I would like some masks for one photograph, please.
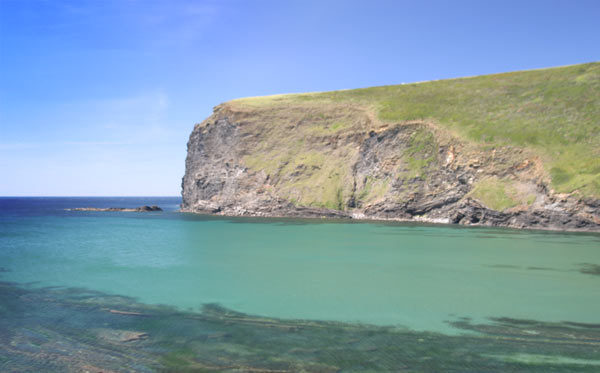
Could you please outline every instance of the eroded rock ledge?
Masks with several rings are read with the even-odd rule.
[[[133,208],[111,207],[107,208],[85,207],[79,208],[65,209],[68,211],[89,211],[112,212],[148,212],[163,211],[161,208],[155,205],[151,206],[145,205],[144,206]]]
[[[571,194],[558,194],[551,189],[550,179],[539,156],[524,149],[508,146],[486,147],[464,141],[434,123],[415,121],[387,124],[377,121],[367,109],[332,105],[327,110],[309,105],[295,107],[247,108],[234,102],[218,106],[211,117],[195,127],[189,139],[185,175],[182,181],[182,211],[187,212],[242,216],[373,219],[574,231],[600,231],[600,201]]]

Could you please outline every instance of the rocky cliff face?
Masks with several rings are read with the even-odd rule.
[[[431,120],[381,121],[371,107],[332,102],[327,103],[306,101],[269,105],[241,100],[217,106],[211,117],[195,127],[189,139],[185,175],[182,182],[182,211],[241,216],[306,217],[328,217],[405,220],[470,225],[500,226],[522,228],[600,231],[600,200],[575,193],[558,193],[553,190],[550,176],[539,153],[525,147],[471,142]]]

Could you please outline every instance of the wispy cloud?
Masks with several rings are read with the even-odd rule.
[[[127,142],[105,141],[65,141],[63,142],[28,142],[6,143],[0,143],[0,151],[7,150],[23,150],[46,147],[50,147],[51,148],[59,146],[61,147],[68,146],[118,146],[131,145],[135,142]]]
[[[129,97],[101,100],[95,100],[89,101],[84,104],[97,113],[97,117],[92,124],[105,131],[104,135],[111,138],[122,139],[128,139],[128,142],[151,142],[168,140],[170,132],[168,115],[169,99],[165,92],[158,91]]]
[[[115,146],[130,145],[134,142],[125,142],[105,141],[68,141],[60,143],[56,143],[56,145],[63,145],[84,146]]]
[[[29,142],[31,143],[23,142],[16,142],[14,143],[0,143],[0,151],[9,150],[19,150],[30,149],[39,147],[43,145],[43,143],[35,142]]]
[[[140,23],[140,27],[150,31],[160,30],[152,41],[153,45],[159,47],[187,46],[197,41],[208,32],[210,24],[218,17],[224,2],[210,1],[181,1],[179,2],[158,3],[153,7],[143,7],[139,19]]]
[[[119,0],[87,1],[71,0],[54,0],[50,1],[40,1],[23,6],[27,18],[36,21],[31,23],[31,27],[42,37],[47,33],[57,33],[77,44],[79,48],[103,49],[108,45],[91,43],[78,44],[79,35],[82,31],[92,34],[102,32],[109,27],[112,33],[118,34],[119,38],[112,41],[111,48],[124,49],[148,49],[188,45],[206,33],[210,24],[216,19],[225,5],[224,1],[210,0],[189,0],[167,1],[132,0],[127,1]]]
[[[21,128],[21,131],[13,131],[12,139],[7,133],[0,145],[0,150],[5,151],[45,147],[68,146],[87,146],[106,147],[142,144],[153,145],[172,143],[181,143],[189,126],[176,126],[169,115],[170,101],[168,95],[161,90],[157,90],[129,96],[99,99],[77,100],[51,104],[38,108],[34,116],[27,120],[36,125],[44,121],[43,131],[28,131],[28,123],[3,123],[8,128]]]

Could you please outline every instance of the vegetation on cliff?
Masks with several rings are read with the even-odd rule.
[[[596,230],[600,228],[600,62],[580,65],[419,83],[328,92],[279,95],[238,99],[217,106],[212,116],[196,126],[190,138],[183,188],[183,211],[205,211],[228,215],[289,216],[335,216],[561,229]]]
[[[411,121],[427,122],[486,149],[508,145],[532,151],[540,157],[555,190],[564,193],[576,192],[582,196],[600,197],[600,63],[589,63],[582,65],[408,84],[318,93],[295,94],[248,98],[231,101],[229,105],[254,109],[266,116],[260,121],[266,126],[273,126],[264,134],[263,143],[265,148],[274,145],[268,152],[257,152],[247,161],[251,167],[264,168],[273,172],[297,151],[302,152],[302,139],[311,134],[315,136],[340,135],[358,130],[376,130],[386,125]],[[408,165],[407,176],[428,176],[425,171],[429,158],[411,158],[411,154],[405,154]],[[326,164],[333,170],[343,170],[343,160],[312,155],[312,167]],[[287,121],[310,122],[308,126],[294,127],[302,131],[291,132],[276,118],[284,113]],[[328,191],[323,205],[335,205],[336,191],[345,189],[341,186]],[[370,123],[356,114],[357,108],[363,108],[373,114]],[[281,155],[277,143],[294,145]],[[339,171],[334,180],[343,181],[345,172]],[[289,166],[280,171],[285,173],[291,171]],[[432,138],[429,143],[421,146],[434,146]],[[418,154],[421,149],[417,148],[412,154]],[[309,180],[309,186],[318,180]]]

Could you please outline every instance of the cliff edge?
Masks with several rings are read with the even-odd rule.
[[[445,223],[543,229],[600,231],[600,62],[565,67],[411,84],[329,92],[269,96],[234,100],[217,106],[210,117],[195,126],[189,140],[185,175],[182,181],[182,211],[236,216],[317,217],[406,220]]]

